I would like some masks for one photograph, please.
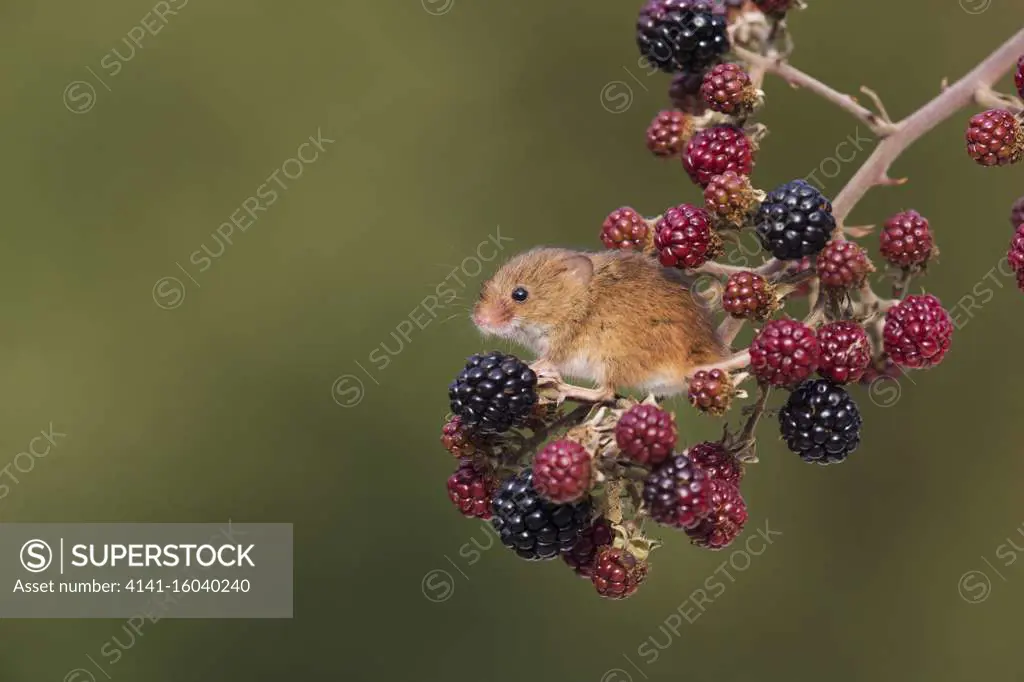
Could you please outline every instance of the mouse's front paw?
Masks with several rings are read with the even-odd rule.
[[[556,366],[548,360],[544,359],[539,359],[530,364],[530,368],[538,375],[538,379],[549,378],[557,380],[561,380],[561,376]]]

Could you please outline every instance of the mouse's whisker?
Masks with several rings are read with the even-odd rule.
[[[444,324],[454,319],[460,318],[464,317],[460,314],[455,313],[457,314],[453,314],[446,318],[440,321],[438,324]]]

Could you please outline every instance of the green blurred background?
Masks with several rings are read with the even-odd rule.
[[[677,163],[655,161],[643,147],[644,128],[665,100],[668,77],[638,68],[632,28],[638,2],[299,2],[174,0],[178,11],[112,76],[111,52],[144,19],[155,28],[153,4],[124,0],[79,4],[9,0],[0,5],[4,246],[0,258],[4,324],[0,465],[6,465],[48,424],[68,435],[0,500],[2,521],[277,521],[296,524],[294,621],[159,621],[107,673],[115,680],[594,680],[1012,680],[1024,675],[1018,642],[1024,563],[1005,566],[996,549],[1024,523],[1018,356],[1024,330],[1024,297],[997,270],[958,333],[943,367],[904,382],[896,405],[876,406],[863,388],[856,391],[866,419],[864,446],[842,467],[810,467],[778,446],[771,421],[762,428],[761,460],[744,481],[752,534],[766,525],[783,534],[759,557],[704,552],[667,532],[648,583],[629,602],[604,602],[560,565],[523,563],[490,543],[484,526],[455,514],[443,490],[454,463],[437,442],[449,381],[469,353],[487,347],[464,315],[482,278],[458,270],[460,299],[432,318],[414,311],[458,267],[474,273],[477,246],[501,229],[505,256],[541,243],[594,248],[603,215],[625,203],[649,215],[699,196]],[[961,75],[1024,23],[1019,1],[936,1],[853,3],[817,2],[791,21],[798,47],[793,61],[845,92],[869,83],[900,117],[937,93],[941,78]],[[899,209],[916,208],[931,219],[943,256],[925,282],[950,307],[984,281],[1006,252],[1009,204],[1024,191],[1024,167],[989,170],[973,165],[962,150],[966,110],[914,147],[892,170],[910,185],[873,190],[850,222],[876,224]],[[764,120],[770,127],[754,176],[761,188],[809,174],[858,128],[852,117],[770,78]],[[120,621],[7,621],[1,625],[0,680],[61,680],[122,631]],[[318,129],[333,140],[258,220],[202,272],[190,258],[226,220]],[[701,613],[684,602],[732,557],[732,583]],[[692,615],[654,662],[639,653],[679,607]],[[679,409],[686,441],[717,434],[718,424]],[[833,197],[874,144],[824,185]],[[398,343],[391,333],[412,315],[429,323]]]

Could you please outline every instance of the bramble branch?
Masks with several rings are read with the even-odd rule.
[[[1023,28],[971,71],[915,113],[895,124],[896,130],[884,139],[833,202],[833,209],[837,222],[842,223],[856,205],[872,187],[893,183],[887,173],[894,161],[910,146],[925,134],[957,112],[975,101],[979,93],[990,93],[992,85],[1010,70],[1024,51],[1024,30]]]
[[[737,57],[746,62],[754,69],[774,74],[789,82],[791,86],[802,88],[814,93],[845,110],[869,127],[879,137],[884,137],[895,132],[896,127],[888,117],[880,101],[873,91],[863,90],[876,104],[880,110],[878,114],[862,106],[853,96],[838,91],[793,66],[779,56],[765,56],[734,45],[733,50]]]

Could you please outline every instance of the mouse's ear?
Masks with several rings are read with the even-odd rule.
[[[594,270],[594,263],[588,255],[580,253],[571,253],[563,258],[563,263],[567,275],[581,285],[587,285],[593,276]]]

